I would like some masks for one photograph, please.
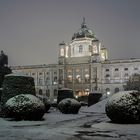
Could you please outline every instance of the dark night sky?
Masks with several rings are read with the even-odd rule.
[[[83,15],[86,19],[86,22],[89,28],[93,29],[93,30],[97,37],[108,50],[110,59],[140,58],[140,0],[0,0],[0,50],[4,50],[9,57],[9,65],[25,65],[44,64],[57,63],[58,48],[58,44],[63,41],[67,42],[69,43],[74,32],[76,32],[80,27]]]

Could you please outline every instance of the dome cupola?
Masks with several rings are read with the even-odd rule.
[[[95,38],[94,35],[93,31],[87,27],[86,22],[85,24],[85,19],[84,17],[81,25],[81,28],[75,33],[74,34],[72,38],[72,40],[80,38],[86,38],[84,37],[89,38]]]

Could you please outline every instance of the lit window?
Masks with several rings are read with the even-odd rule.
[[[79,75],[76,76],[76,81],[80,83],[81,81],[81,76]]]
[[[66,52],[65,56],[68,57],[68,49],[69,49],[67,45],[66,48]]]
[[[87,74],[86,73],[85,78],[89,79],[89,74]]]
[[[90,70],[86,68],[85,71],[86,72],[88,72]]]
[[[85,82],[89,82],[90,77],[89,74],[86,74],[85,77]]]
[[[68,82],[72,82],[72,75],[69,75],[68,78]]]
[[[78,68],[77,67],[76,72],[80,72],[80,69]]]
[[[71,73],[72,71],[73,70],[69,69],[68,68],[67,73]]]
[[[63,56],[64,56],[64,49],[62,47],[60,50],[60,55]]]

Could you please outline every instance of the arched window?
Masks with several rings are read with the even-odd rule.
[[[50,95],[50,90],[48,88],[46,91],[46,96],[49,97]]]
[[[71,83],[72,81],[72,75],[68,75],[67,79],[69,80],[67,81]]]
[[[42,89],[39,89],[39,95],[43,95]]]
[[[110,88],[106,88],[106,92],[110,91]]]
[[[89,74],[85,74],[85,82],[89,82],[90,78]]]
[[[55,97],[59,94],[57,94],[57,89],[54,89],[54,95]]]
[[[39,85],[43,85],[43,81],[42,78],[39,78],[38,83]]]
[[[57,77],[55,75],[54,80],[54,82],[57,82]]]
[[[114,92],[116,93],[119,92],[119,88],[117,88],[119,87],[115,88]]]
[[[50,80],[50,78],[48,76],[45,81],[45,84],[48,85]]]
[[[76,76],[76,80],[79,84],[81,81],[81,76],[79,75]]]

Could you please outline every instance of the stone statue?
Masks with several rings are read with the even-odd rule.
[[[8,66],[8,56],[3,53],[5,52],[1,51],[0,58],[0,89],[2,86],[2,84],[4,80],[4,76],[7,74],[13,73],[12,72],[12,71]]]
[[[0,67],[3,67],[8,65],[8,56],[4,54],[3,50],[2,49],[0,56]]]

